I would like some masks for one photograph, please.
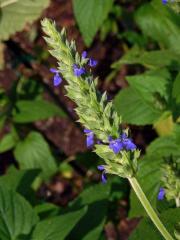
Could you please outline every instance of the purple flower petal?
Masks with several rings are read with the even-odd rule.
[[[102,182],[104,185],[107,181],[107,178],[105,169],[103,165],[100,165],[96,168],[98,168],[98,170],[103,171],[101,177]]]
[[[54,86],[58,86],[60,83],[61,85],[62,79],[57,72],[54,76],[53,81]]]
[[[91,67],[95,67],[97,65],[98,61],[91,58],[90,57],[88,65]]]
[[[88,129],[84,129],[84,133],[88,133],[92,132],[92,131]]]
[[[109,136],[108,139],[108,141],[112,141],[113,140],[112,136]]]
[[[105,172],[103,172],[102,175],[101,180],[102,178],[102,182],[103,184],[107,183],[107,177]]]
[[[126,133],[122,133],[121,138],[123,139],[127,139],[128,137]]]
[[[109,148],[112,149],[115,154],[117,154],[123,149],[123,145],[120,139],[115,139],[117,140],[111,140],[109,144]]]
[[[91,130],[87,129],[84,129],[84,133],[88,134],[87,135],[86,142],[86,144],[88,148],[94,145],[94,134]]]
[[[73,68],[74,75],[78,77],[84,74],[85,74],[85,68],[81,67],[79,67],[75,64],[74,63]]]
[[[136,148],[136,146],[131,139],[128,138],[126,133],[122,133],[121,137],[122,141],[123,147],[124,148],[127,150],[135,150]]]
[[[167,4],[168,2],[168,0],[162,0],[163,5],[164,4]]]
[[[87,53],[88,52],[84,51],[82,53],[82,57],[84,60],[87,56]]]
[[[164,188],[160,188],[158,195],[158,200],[160,200],[160,201],[164,199],[165,193],[165,189]]]
[[[50,68],[50,72],[55,73],[59,72],[58,71],[58,70],[54,68]]]
[[[136,149],[136,145],[129,139],[125,139],[127,140],[123,141],[123,147],[127,150],[135,150]]]
[[[103,171],[104,170],[104,166],[103,165],[99,165],[97,168],[98,170]]]
[[[86,144],[88,148],[94,145],[94,133],[90,133],[87,135]]]

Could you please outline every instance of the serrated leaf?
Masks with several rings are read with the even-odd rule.
[[[42,221],[38,223],[32,235],[32,240],[56,240],[65,239],[65,238],[77,223],[83,216],[86,212],[86,208],[83,208],[79,210],[59,216],[50,218],[47,220]]]
[[[0,186],[0,239],[3,240],[13,240],[17,239],[21,235],[28,235],[32,229],[34,225],[38,222],[38,217],[35,213],[30,205],[22,196],[17,193],[13,191],[7,190],[5,186]]]
[[[21,31],[27,22],[31,23],[32,22],[38,18],[43,10],[43,9],[47,7],[49,3],[49,0],[1,0],[0,3],[1,16],[0,23],[0,30],[1,34],[0,36],[0,40],[6,40],[11,36],[9,35],[13,34],[18,31]]]
[[[51,152],[47,143],[41,134],[37,132],[31,132],[24,140],[18,143],[16,147],[14,152],[16,159],[20,165],[21,169],[33,169],[33,168],[42,170],[42,173],[45,178],[50,176],[54,173],[56,172],[57,168],[54,157],[51,153]]]
[[[160,240],[165,240],[154,225],[149,218],[144,218],[133,232],[129,239],[130,240],[141,240],[139,239],[147,240],[151,239]],[[176,208],[177,209],[170,209],[164,212],[160,215],[160,218],[167,229],[170,233],[173,238],[174,238],[174,230],[175,224],[179,223],[180,209]]]
[[[122,121],[125,123],[140,125],[152,124],[160,117],[162,113],[161,111],[156,109],[153,105],[146,102],[141,98],[137,92],[130,87],[120,91],[116,96],[114,100],[114,104],[115,108],[118,113],[118,114],[122,116]]]
[[[21,123],[26,123],[35,121],[40,120],[46,119],[50,117],[56,116],[65,117],[66,115],[62,109],[52,103],[48,102],[44,100],[32,100],[34,101],[26,100],[21,100],[16,103],[16,107],[13,113],[13,118],[14,122]]]
[[[112,7],[113,1],[114,0],[93,0],[89,1],[85,0],[73,0],[73,5],[75,17],[77,21],[78,25],[83,36],[85,42],[87,46],[90,46],[96,33],[101,26],[103,22],[107,17]]]
[[[149,36],[153,39],[162,44],[166,47],[172,50],[176,53],[180,54],[180,30],[179,26],[180,22],[180,16],[171,11],[168,7],[164,6],[163,6],[161,1],[157,1],[155,0],[140,7],[140,9],[136,12],[135,17],[135,19],[137,23],[140,27],[145,35]]]

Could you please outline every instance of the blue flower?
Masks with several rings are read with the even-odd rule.
[[[164,4],[167,4],[168,2],[168,0],[162,0],[163,5]]]
[[[95,67],[97,65],[98,61],[91,58],[90,57],[88,65],[91,67]]]
[[[107,178],[105,169],[103,165],[100,165],[96,168],[98,168],[98,170],[102,171],[102,176],[101,177],[102,183],[105,183],[103,184],[107,183]]]
[[[160,188],[159,191],[158,196],[158,200],[163,200],[165,195],[165,189],[164,188]]]
[[[81,57],[82,55],[82,57],[84,60],[87,56],[87,52],[85,51],[83,51]]]
[[[55,73],[53,80],[53,85],[56,86],[60,85],[62,81],[62,79],[59,74],[58,70],[57,70],[53,68],[52,69],[51,67],[50,72]]]
[[[73,68],[74,75],[78,77],[84,74],[85,74],[85,68],[81,67],[79,67],[75,64],[74,63]]]
[[[123,145],[121,139],[117,139],[113,140],[112,137],[109,137],[109,148],[112,149],[115,154],[117,154],[123,149]]]
[[[132,150],[136,149],[136,146],[131,139],[130,140],[124,132],[121,137],[122,139],[123,148],[125,148],[127,150]]]
[[[94,134],[91,130],[87,129],[84,129],[84,133],[88,134],[87,135],[86,142],[86,144],[88,148],[94,145]]]
[[[115,139],[113,139],[110,135],[109,140],[109,148],[112,149],[115,154],[117,154],[122,150],[128,150],[126,151],[131,150],[131,151],[137,148],[136,147],[136,146],[131,139],[130,140],[124,132],[119,138]]]

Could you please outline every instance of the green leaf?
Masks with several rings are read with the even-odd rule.
[[[13,128],[10,133],[6,134],[0,141],[0,153],[2,153],[11,149],[16,145],[18,140],[18,136],[15,130]]]
[[[167,157],[172,155],[175,156],[180,156],[180,143],[177,142],[176,137],[175,135],[172,135],[168,136],[160,137],[156,139],[148,146],[147,151],[148,154],[152,154],[155,153],[159,155],[160,156]]]
[[[133,232],[129,239],[130,240],[141,240],[139,239],[147,240],[151,239],[160,240],[164,240],[164,239],[159,232],[155,226],[151,221],[149,218],[144,218]],[[160,215],[160,217],[165,226],[172,236],[174,239],[174,230],[175,224],[179,223],[180,209],[176,208],[177,209],[170,209],[164,212]]]
[[[157,196],[159,189],[160,185],[161,173],[161,166],[163,162],[163,158],[159,156],[155,153],[156,154],[146,156],[142,159],[141,159],[139,163],[139,167],[137,175],[138,180],[144,192],[151,204],[153,208],[156,208]],[[130,207],[129,217],[146,216],[146,213],[140,202],[133,191],[131,191],[130,197],[130,201],[131,209]]]
[[[48,102],[44,100],[35,100],[31,101],[27,100],[21,100],[16,103],[16,107],[13,113],[13,118],[14,122],[21,123],[26,123],[35,121],[40,120],[46,119],[50,117],[57,116],[63,117],[66,116],[64,112],[57,106],[52,103]]]
[[[179,54],[177,54],[170,50],[163,50],[145,51],[137,47],[138,46],[135,46],[129,50],[122,58],[112,64],[112,68],[116,68],[119,69],[122,65],[127,64],[140,64],[148,68],[159,68],[167,66],[172,66],[173,68],[174,69],[177,65],[177,69],[178,68],[180,64],[179,59]]]
[[[24,140],[18,143],[16,147],[14,152],[16,159],[20,165],[21,169],[31,169],[35,168],[38,169],[38,168],[42,170],[42,175],[46,178],[50,176],[56,172],[57,168],[54,157],[53,156],[51,152],[47,143],[41,134],[37,132],[31,132]]]
[[[87,46],[90,46],[96,33],[101,26],[103,22],[107,17],[112,7],[113,1],[114,0],[93,0],[89,1],[85,0],[73,0],[73,6],[75,17],[81,32],[83,36],[83,38]]]
[[[108,199],[110,191],[110,185],[108,184],[106,185],[98,184],[96,185],[88,188],[84,190],[76,200],[70,205],[70,209],[77,209],[84,206],[88,206],[88,210],[86,214],[85,215],[75,227],[68,238],[70,240],[74,240],[74,236],[76,236],[76,239],[91,240],[98,240],[103,230],[104,223],[105,223],[108,204]]]
[[[86,208],[82,208],[82,209],[56,217],[49,218],[48,220],[45,220],[38,223],[32,235],[32,240],[56,240],[65,239],[65,238],[77,223],[83,216],[86,212]]]
[[[167,7],[162,5],[162,3],[160,0],[158,1],[156,0],[144,5],[140,7],[140,9],[136,12],[135,19],[137,23],[140,27],[145,35],[149,36],[161,44],[179,54],[180,52],[180,30],[179,26],[180,22],[180,16],[176,14]]]
[[[165,69],[157,69],[159,70],[147,71],[146,73],[137,75],[135,76],[128,76],[127,79],[128,82],[133,89],[137,91],[137,92],[146,102],[150,102],[153,104],[154,101],[155,103],[155,94],[159,94],[160,97],[168,98],[167,93],[167,88],[168,80],[170,79],[170,75],[168,71]]]
[[[172,94],[174,98],[175,98],[177,103],[180,103],[180,73],[179,73],[176,78],[173,84],[173,89]]]
[[[36,213],[37,213],[41,220],[48,219],[46,218],[57,216],[59,213],[60,207],[57,206],[51,203],[40,203],[40,204],[35,206],[34,209]]]
[[[0,186],[6,186],[8,189],[16,191],[22,195],[24,196],[28,196],[28,194],[30,191],[31,186],[33,182],[38,175],[40,171],[36,169],[28,170],[18,170],[14,168],[11,167],[6,174],[0,177]]]
[[[161,115],[162,113],[161,111],[156,109],[153,105],[148,103],[144,101],[140,95],[134,90],[130,87],[127,88],[122,90],[115,96],[114,103],[115,108],[119,115],[121,115],[124,123],[139,125],[153,124]]]
[[[49,0],[0,0],[0,17],[1,15],[0,22],[0,30],[1,34],[0,36],[0,40],[7,40],[11,34],[13,34],[18,31],[21,31],[27,22],[31,23],[32,22],[38,18],[43,10],[45,8],[48,6]]]
[[[12,240],[19,239],[18,236],[23,235],[28,235],[32,229],[34,225],[38,222],[38,218],[37,216],[30,205],[22,196],[17,193],[13,191],[7,190],[5,186],[0,186],[0,239],[3,240]]]

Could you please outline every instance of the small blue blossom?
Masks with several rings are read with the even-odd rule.
[[[167,4],[168,2],[168,0],[162,0],[163,5],[164,4]]]
[[[88,65],[91,67],[95,67],[97,65],[98,61],[91,58],[90,57]]]
[[[85,68],[81,67],[79,67],[75,64],[74,63],[73,68],[74,75],[78,77],[84,74],[85,74]]]
[[[117,154],[122,150],[128,150],[126,151],[131,150],[131,151],[137,148],[136,147],[136,146],[131,139],[130,140],[124,132],[119,138],[115,139],[114,139],[110,136],[108,140],[109,140],[109,148],[112,149],[115,154]]]
[[[88,148],[94,145],[94,134],[91,130],[87,129],[84,129],[84,133],[88,134],[87,135],[86,142],[86,144]]]
[[[59,74],[58,70],[57,70],[53,68],[52,69],[51,67],[50,72],[55,73],[53,80],[53,85],[56,86],[60,85],[62,81],[62,79]]]
[[[98,170],[102,171],[102,174],[101,179],[103,184],[107,183],[107,178],[105,169],[103,165],[100,165],[96,168],[98,168]]]
[[[81,57],[82,55],[82,57],[84,60],[87,56],[87,52],[85,51],[83,51]]]
[[[109,148],[112,149],[115,154],[117,154],[123,149],[123,145],[121,139],[117,139],[113,140],[112,137],[109,137]]]
[[[123,146],[126,150],[135,150],[136,149],[136,145],[133,143],[131,139],[130,140],[124,132],[121,137],[122,138],[122,142]]]
[[[105,169],[103,165],[99,165],[97,168],[99,169],[97,170],[104,171]]]
[[[158,200],[163,200],[165,195],[165,189],[161,187],[159,190],[158,196]]]

